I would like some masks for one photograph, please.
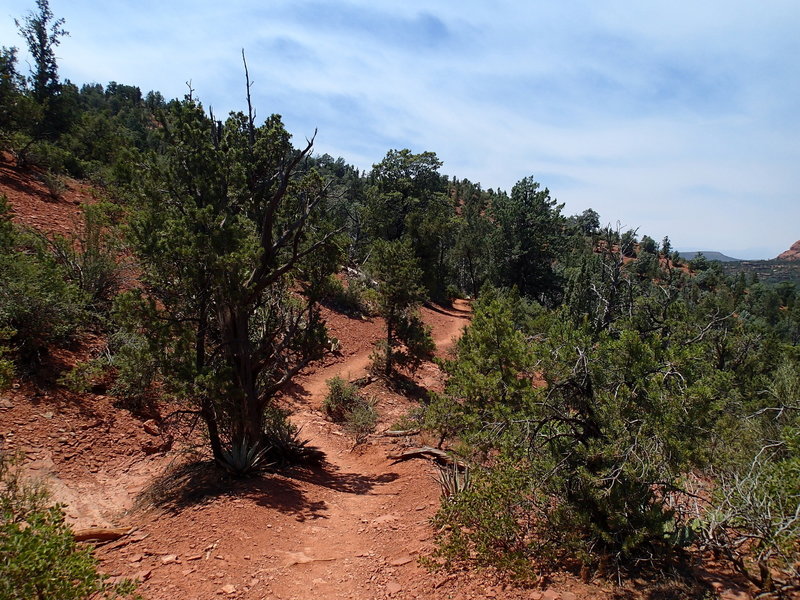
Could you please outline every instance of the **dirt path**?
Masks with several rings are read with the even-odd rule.
[[[331,332],[342,340],[344,355],[300,377],[286,401],[291,405],[294,422],[301,427],[301,436],[326,455],[322,468],[300,469],[235,486],[207,497],[166,505],[128,517],[127,524],[138,527],[133,539],[99,549],[105,572],[113,576],[135,576],[143,580],[139,592],[149,600],[174,600],[178,598],[214,598],[323,600],[329,598],[436,598],[432,576],[419,566],[417,558],[432,547],[429,520],[438,506],[439,490],[433,476],[436,468],[422,459],[395,464],[385,456],[404,440],[377,435],[354,450],[352,440],[324,418],[320,410],[328,379],[338,374],[351,379],[365,374],[373,341],[382,335],[382,323],[330,315]],[[423,308],[423,318],[431,326],[438,354],[445,354],[469,319],[469,305],[464,302],[446,310],[437,307]],[[391,424],[393,416],[412,408],[414,402],[382,389],[377,410],[383,415],[383,429]],[[419,379],[442,382],[435,366],[428,363]]]
[[[418,554],[429,545],[428,519],[436,506],[438,490],[433,484],[430,464],[392,465],[375,446],[365,452],[352,451],[349,441],[332,434],[331,426],[312,413],[303,410],[295,418],[313,445],[324,451],[338,485],[330,485],[320,499],[327,506],[323,516],[308,523],[297,532],[296,550],[286,553],[282,565],[277,567],[273,591],[282,590],[286,598],[306,599],[333,598],[373,598],[407,591],[408,582],[424,577],[416,561]],[[302,383],[310,398],[310,406],[319,407],[324,397],[327,379],[337,375],[352,379],[363,376],[369,363],[368,349],[316,373]],[[465,325],[470,306],[459,301],[453,311],[427,310],[425,319],[431,324],[438,354],[448,350]]]

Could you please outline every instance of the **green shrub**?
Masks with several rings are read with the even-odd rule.
[[[344,421],[348,413],[356,406],[363,401],[360,396],[356,386],[346,381],[342,377],[336,376],[326,382],[328,386],[329,390],[323,402],[322,409],[325,414],[330,420],[338,423]]]
[[[107,363],[99,358],[91,360],[78,362],[74,367],[64,374],[58,379],[58,383],[75,393],[84,393],[90,390],[100,376],[104,373]]]
[[[357,387],[337,376],[327,381],[329,391],[323,403],[323,411],[332,421],[344,424],[344,428],[354,436],[357,444],[365,441],[367,436],[375,430],[378,418],[374,401],[364,399],[360,394]]]
[[[80,232],[67,237],[57,236],[52,239],[42,238],[69,280],[86,294],[88,303],[93,309],[105,311],[109,309],[114,295],[117,291],[121,282],[121,267],[117,261],[119,245],[114,235],[112,226],[117,209],[109,202],[84,206],[83,222],[79,228]]]
[[[21,234],[12,224],[10,218],[10,207],[4,196],[0,198],[0,330],[11,333],[3,339],[13,351],[5,351],[23,363],[31,363],[48,345],[65,341],[86,321],[85,296],[76,286],[68,282],[64,272],[44,246],[40,237]]]
[[[64,515],[60,506],[48,506],[48,494],[42,487],[23,481],[18,462],[0,454],[0,597],[4,600],[76,600],[101,595],[106,598],[133,592],[131,581],[120,585],[110,585],[104,581],[105,577],[97,571],[97,563],[88,547],[79,547],[74,540],[72,532],[64,521]]]
[[[14,330],[15,334],[10,341],[15,353],[23,363],[31,363],[43,352],[48,345],[65,341],[86,321],[85,296],[77,287],[67,282],[60,268],[47,255],[11,252],[0,255],[0,328]]]
[[[376,293],[358,280],[353,278],[348,278],[345,283],[333,274],[327,277],[322,284],[319,293],[324,303],[344,313],[360,315],[376,315],[377,298]]]
[[[149,340],[142,335],[122,327],[112,334],[109,340],[109,349],[111,353],[110,366],[114,369],[116,377],[109,393],[118,398],[125,407],[135,411],[141,410],[147,404],[152,387],[158,373],[158,362],[150,346]]]
[[[14,336],[14,331],[9,329],[5,330],[0,329],[0,391],[10,387],[15,374],[14,362],[9,358],[5,358],[11,353],[11,349],[3,344]]]
[[[372,400],[364,400],[354,406],[347,414],[345,418],[344,429],[354,436],[357,444],[363,443],[371,433],[375,431],[378,419],[378,415],[375,409],[375,402]]]

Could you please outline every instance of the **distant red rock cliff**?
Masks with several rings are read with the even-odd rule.
[[[800,240],[799,240],[793,244],[790,249],[780,254],[777,258],[777,260],[783,260],[800,261]]]

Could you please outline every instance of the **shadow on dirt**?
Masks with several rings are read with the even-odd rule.
[[[194,506],[211,503],[217,498],[226,497],[251,500],[260,506],[293,515],[299,520],[326,518],[327,504],[323,501],[310,498],[308,487],[314,486],[350,494],[363,495],[371,493],[377,487],[398,479],[398,473],[387,473],[375,476],[343,472],[333,465],[324,461],[316,465],[289,468],[279,473],[266,473],[246,478],[235,478],[218,467],[210,460],[191,460],[180,465],[175,466],[156,479],[137,499],[137,509],[142,510],[153,507],[169,513],[176,514]],[[321,495],[314,492],[313,497]]]
[[[434,312],[447,316],[467,320],[471,319],[471,311],[457,308],[454,306],[447,306],[430,302],[424,303],[424,307]]]

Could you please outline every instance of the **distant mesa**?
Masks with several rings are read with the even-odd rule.
[[[741,259],[733,258],[716,251],[694,251],[690,252],[679,252],[680,257],[687,261],[694,259],[697,255],[702,254],[707,260],[723,262],[741,262]]]
[[[800,240],[796,241],[791,247],[791,248],[780,254],[775,260],[792,261],[800,261]]]

